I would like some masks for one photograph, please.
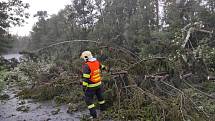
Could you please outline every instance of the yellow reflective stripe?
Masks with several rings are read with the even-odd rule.
[[[88,83],[83,81],[82,84],[83,86],[87,86],[88,84]]]
[[[95,104],[92,104],[88,106],[88,109],[94,108],[95,106]]]
[[[94,76],[91,78],[96,78],[100,76],[100,74],[98,74]]]
[[[99,104],[104,104],[105,103],[104,99],[103,101],[99,101]]]
[[[83,74],[83,77],[86,78],[90,78],[90,74]]]
[[[97,78],[93,79],[96,81],[101,80],[101,77],[99,77]]]
[[[88,84],[87,87],[95,87],[101,85],[101,82],[99,82],[95,84]]]

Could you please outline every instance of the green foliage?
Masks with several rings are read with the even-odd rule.
[[[205,82],[204,81],[203,86],[204,91],[211,93],[215,92],[215,83],[213,82]]]
[[[23,11],[29,7],[29,4],[26,4],[24,3],[20,0],[8,0],[6,1],[1,1],[0,4],[0,53],[2,53],[7,47],[8,49],[9,44],[7,43],[10,43],[11,37],[8,33],[7,28],[11,27],[15,25],[21,25],[24,21],[25,18],[28,18],[29,15]]]
[[[82,100],[82,92],[77,83],[77,76],[81,67],[81,62],[78,55],[84,50],[91,50],[95,56],[111,67],[111,72],[124,70],[128,71],[129,84],[136,84],[136,88],[129,87],[125,87],[124,80],[116,76],[104,75],[104,85],[107,90],[104,95],[110,108],[101,118],[115,120],[144,120],[148,121],[155,120],[172,120],[176,121],[187,120],[203,121],[209,119],[202,110],[202,107],[206,108],[206,113],[213,114],[214,108],[214,104],[198,91],[198,93],[183,83],[181,77],[189,72],[193,74],[188,82],[206,81],[202,78],[208,75],[207,68],[209,68],[210,74],[214,74],[214,64],[215,60],[214,49],[214,35],[206,34],[194,31],[189,39],[190,44],[196,43],[196,46],[185,48],[181,47],[186,37],[189,27],[184,31],[181,30],[189,24],[193,27],[210,31],[214,30],[214,2],[210,0],[203,2],[199,0],[188,0],[173,1],[167,0],[160,4],[158,0],[105,0],[90,2],[87,0],[74,0],[72,5],[68,5],[65,9],[47,19],[47,12],[41,11],[37,13],[38,21],[34,27],[31,34],[32,42],[30,46],[33,49],[43,48],[39,51],[36,51],[39,56],[36,61],[24,63],[20,69],[28,78],[32,87],[24,90],[19,94],[25,98],[32,98],[42,100],[47,100],[54,99],[58,104],[71,102],[70,108],[71,112],[77,110],[77,105],[72,105]],[[78,43],[72,42],[50,47],[46,47],[51,44],[76,39],[84,39],[97,40],[98,43],[82,42]],[[210,93],[214,93],[214,84],[205,82],[202,86],[202,90]],[[146,77],[145,75],[153,76],[157,74],[162,76],[162,73],[169,73],[168,78],[164,80],[166,84],[162,83],[162,80],[155,77],[151,79]],[[201,21],[206,27],[200,28],[194,23]],[[161,6],[163,7],[161,16],[158,11]],[[104,55],[102,59],[101,49]]]
[[[0,70],[0,93],[2,91],[5,85],[5,80],[7,73],[8,72],[4,69],[2,70]]]
[[[43,101],[44,100],[50,100],[54,98],[56,96],[61,96],[59,95],[66,93],[64,92],[68,90],[64,87],[60,85],[56,86],[56,87],[48,85],[43,85],[45,86],[41,86],[34,89],[25,89],[17,95],[25,99],[27,98],[31,98]]]
[[[5,84],[1,79],[0,82],[0,93],[3,89]]]
[[[7,51],[7,49],[12,47],[11,42],[12,44],[13,40],[10,35],[5,35],[0,33],[0,43],[1,41],[0,46],[0,53],[2,53]]]

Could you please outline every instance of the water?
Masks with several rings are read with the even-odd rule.
[[[88,113],[87,111],[77,112],[72,113],[74,114],[68,114],[67,111],[68,106],[66,105],[64,105],[56,108],[60,109],[60,111],[58,114],[54,115],[53,116],[51,112],[56,110],[55,104],[51,101],[45,102],[34,102],[30,100],[22,100],[26,102],[26,103],[22,105],[27,106],[30,108],[28,112],[21,112],[16,110],[18,107],[23,106],[19,104],[21,100],[19,97],[14,96],[17,94],[18,90],[10,85],[10,86],[4,89],[3,91],[4,93],[9,95],[11,99],[7,100],[0,100],[0,121],[80,121],[81,116]],[[16,58],[18,61],[22,55],[18,54],[7,54],[6,55],[2,55],[5,59],[9,59]]]
[[[10,99],[9,100],[1,101],[0,99],[0,121],[80,121],[80,119],[82,116],[82,115],[87,113],[86,111],[82,112],[74,112],[74,114],[69,114],[66,112],[68,107],[69,106],[65,105],[58,107],[60,110],[60,112],[58,114],[54,115],[51,114],[52,111],[56,110],[55,104],[51,101],[43,102],[36,102],[29,100],[23,100],[23,101],[27,102],[25,104],[21,104],[30,107],[29,111],[27,112],[23,112],[15,110],[22,105],[19,104],[19,102],[23,99],[19,99],[19,98],[15,96],[17,92],[15,91],[18,89],[14,88],[7,88],[9,89],[5,89],[4,92],[9,95],[10,95]]]
[[[5,54],[7,55],[2,55],[5,59],[10,60],[8,59],[16,58],[18,61],[22,55],[20,54]]]

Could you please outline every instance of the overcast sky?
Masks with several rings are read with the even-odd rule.
[[[71,0],[22,0],[23,2],[31,4],[30,5],[30,6],[29,10],[25,10],[30,13],[30,15],[29,19],[26,20],[27,23],[22,26],[24,27],[14,27],[9,29],[10,33],[15,34],[17,34],[21,36],[24,36],[29,34],[29,31],[31,31],[32,27],[37,20],[36,18],[33,18],[33,15],[37,13],[36,12],[41,10],[43,11],[47,11],[49,15],[53,14],[57,14],[59,10],[64,8],[64,6],[70,4],[71,2]]]

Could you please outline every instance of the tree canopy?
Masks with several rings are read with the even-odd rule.
[[[28,18],[29,14],[27,13],[25,13],[25,8],[26,10],[29,6],[29,4],[23,3],[22,0],[7,0],[5,1],[1,1],[0,4],[0,53],[4,51],[9,45],[11,38],[10,34],[8,32],[8,28],[17,25],[21,25],[25,21],[24,19]]]
[[[173,1],[165,0],[92,0],[74,0],[71,5],[67,5],[64,9],[57,14],[52,16],[48,19],[39,19],[35,26],[34,26],[31,34],[33,43],[41,43],[39,44],[33,44],[34,48],[38,48],[56,42],[77,39],[87,39],[98,40],[102,42],[122,46],[130,50],[135,53],[140,54],[148,53],[157,54],[169,51],[169,44],[174,44],[173,40],[177,40],[181,33],[181,31],[186,25],[201,21],[204,26],[204,29],[211,31],[214,29],[214,18],[215,14],[214,9],[214,1],[210,0],[171,0]],[[162,44],[167,44],[165,47],[156,47]]]

